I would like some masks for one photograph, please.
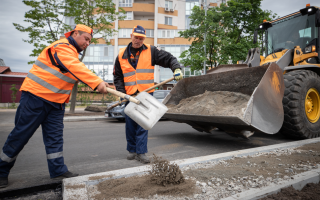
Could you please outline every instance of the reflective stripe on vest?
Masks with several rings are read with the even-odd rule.
[[[137,80],[137,84],[149,84],[154,83],[154,80]]]
[[[42,79],[29,72],[27,76],[27,77],[44,87],[50,90],[55,93],[66,94],[68,94],[68,96],[71,92],[71,90],[64,90],[57,88],[54,86],[48,83]]]
[[[124,75],[123,73],[124,77],[127,77],[132,76],[136,74],[134,70],[133,72],[124,73]]]
[[[139,73],[154,73],[154,69],[137,69],[136,72]]]
[[[44,70],[47,71],[53,75],[69,83],[74,84],[77,82],[75,80],[64,75],[48,66],[41,62],[42,61],[36,60],[35,64]]]
[[[16,156],[13,158],[8,157],[5,153],[4,155],[4,153],[2,150],[0,157],[1,160],[6,162],[9,163],[13,161],[18,157]]]
[[[59,152],[55,153],[47,154],[47,159],[54,159],[58,158],[63,157],[63,152]]]

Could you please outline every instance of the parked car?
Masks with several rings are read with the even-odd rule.
[[[119,121],[125,121],[125,115],[124,113],[125,103],[121,103],[123,104],[117,106],[114,108],[110,110],[106,110],[105,113],[105,117],[113,118],[118,120]],[[167,95],[168,94],[170,93],[170,90],[156,90],[155,92],[154,90],[153,96],[160,102],[162,102]],[[117,101],[111,103],[107,106],[109,107],[119,102]]]

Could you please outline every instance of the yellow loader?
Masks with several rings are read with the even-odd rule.
[[[256,29],[253,42],[257,42],[257,31],[263,31],[265,37],[264,41],[266,57],[262,56],[259,48],[250,49],[246,61],[239,61],[237,65],[221,65],[210,70],[204,75],[186,78],[178,82],[168,96],[164,99],[163,103],[170,108],[176,106],[183,100],[208,92],[221,91],[236,92],[250,96],[245,108],[237,115],[224,114],[215,115],[209,114],[176,113],[168,111],[164,117],[176,122],[187,123],[198,131],[211,133],[218,128],[233,136],[247,138],[257,131],[269,134],[281,133],[288,137],[299,139],[320,137],[320,131],[320,55],[320,8],[306,4],[306,8],[292,14],[282,17],[270,22],[265,21]]]

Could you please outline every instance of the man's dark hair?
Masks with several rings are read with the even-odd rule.
[[[78,34],[81,35],[86,32],[78,30],[76,30],[80,33]],[[75,31],[73,31],[70,36],[73,36],[74,32]]]

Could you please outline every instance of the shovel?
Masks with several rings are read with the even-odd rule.
[[[167,111],[168,109],[166,106],[161,103],[155,98],[146,92],[142,92],[138,94],[135,98],[131,96],[115,90],[110,88],[106,88],[108,92],[125,99],[131,102],[125,107],[124,113],[146,130],[150,130],[159,120]]]
[[[155,88],[167,83],[173,81],[174,79],[174,77],[171,78],[166,80],[147,89],[141,92],[147,92],[153,89],[155,89]],[[117,103],[107,108],[107,110],[110,110],[115,107],[123,103],[129,101],[125,99],[121,101],[120,101]]]

